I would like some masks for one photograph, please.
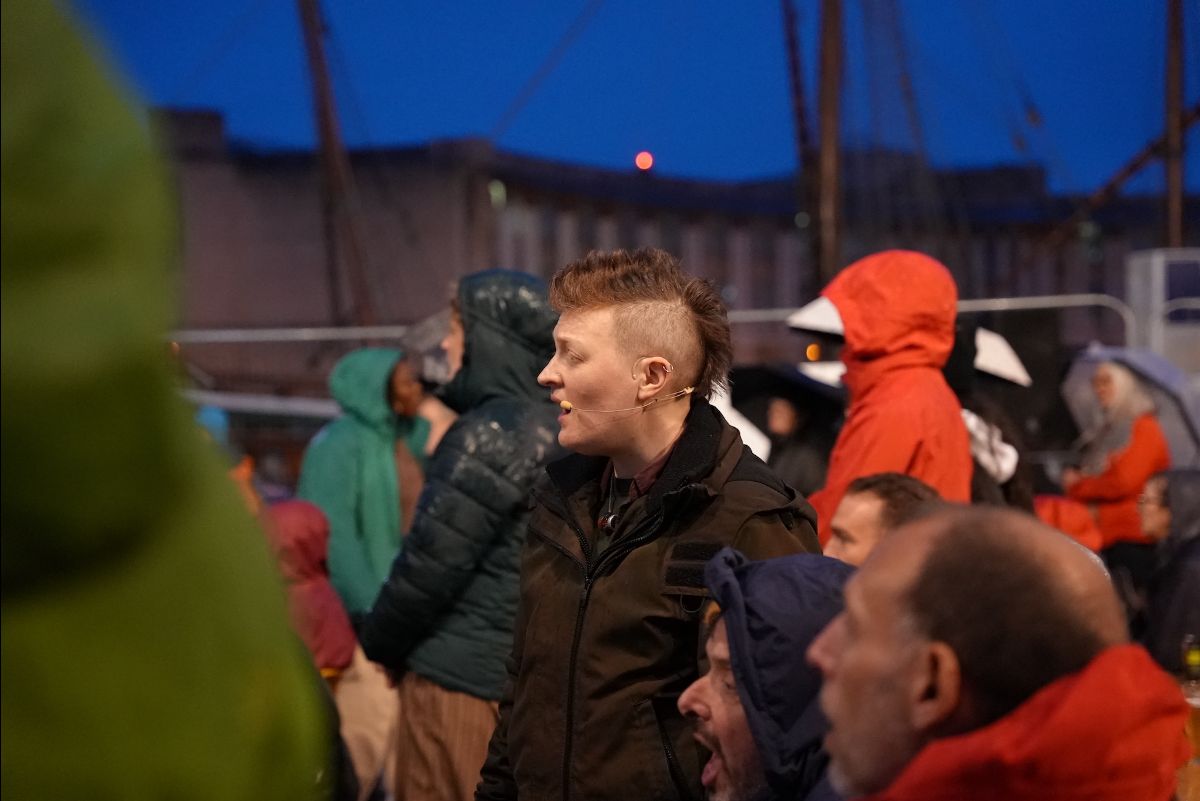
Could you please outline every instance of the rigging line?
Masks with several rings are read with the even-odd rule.
[[[1185,70],[1185,85],[1189,75],[1194,79],[1198,77],[1197,72],[1200,68],[1200,0],[1196,0],[1189,6],[1185,6],[1184,13],[1184,48]],[[1185,86],[1185,93],[1189,88],[1200,97],[1200,87],[1195,80],[1191,80],[1191,86]],[[1187,66],[1192,64],[1192,71],[1188,71]]]
[[[872,157],[878,161],[869,171],[864,193],[867,197],[872,221],[871,230],[881,246],[894,246],[896,242],[894,234],[889,195],[891,183],[888,169],[884,165],[884,154],[888,146],[885,140],[883,123],[884,89],[882,81],[887,69],[881,60],[883,49],[881,45],[882,33],[876,0],[860,0],[866,46],[864,53],[867,73],[869,145],[875,152]]]
[[[1020,136],[1029,149],[1029,155],[1040,158],[1049,163],[1050,172],[1061,177],[1066,185],[1074,185],[1076,177],[1049,129],[1044,123],[1044,118],[1030,88],[1013,56],[1008,37],[1004,35],[1005,29],[993,13],[988,0],[973,0],[967,7],[975,36],[988,56],[997,81],[1001,80],[1000,72],[1006,73],[1005,78],[1016,93],[1021,113],[1014,116],[1006,106],[1004,112],[1012,121],[1014,136]]]
[[[506,132],[520,112],[533,96],[542,83],[557,67],[575,41],[582,34],[605,0],[590,0],[575,19],[538,69],[525,84],[494,126],[488,138],[494,142]]]
[[[324,22],[326,46],[330,56],[331,72],[335,73],[350,115],[361,132],[364,148],[371,151],[377,145],[371,133],[362,104],[354,87],[349,68],[332,25],[326,16]],[[365,161],[366,172],[386,206],[394,212],[409,243],[414,245],[421,239],[420,232],[415,225],[409,212],[399,201],[378,159],[369,156]]]
[[[911,71],[907,48],[907,41],[897,0],[885,0],[881,6],[886,27],[891,32],[893,52],[896,60],[902,110],[916,151],[917,167],[914,177],[914,188],[927,232],[939,240],[943,234],[941,204],[936,185],[933,181],[924,129],[921,123],[919,106]]]
[[[931,163],[913,78],[912,60],[909,55],[908,43],[898,0],[886,0],[882,6],[895,36],[895,46],[900,69],[901,93],[918,150],[920,173],[918,177],[919,188],[930,219],[933,237],[943,240],[943,246],[949,253],[949,235],[957,235],[960,241],[968,241],[970,232],[967,216],[960,195],[951,188],[950,197],[946,196]],[[950,226],[943,225],[948,215]]]
[[[973,0],[969,6],[978,33],[985,34],[980,38],[988,45],[987,49],[994,68],[998,67],[1006,72],[1019,97],[1026,122],[1032,127],[1040,127],[1042,122],[1041,114],[1034,100],[1028,84],[1019,68],[1006,39],[1001,34],[1003,28],[993,13],[987,0]]]
[[[997,25],[993,24],[989,28],[989,22],[995,22],[979,6],[980,0],[973,0],[967,7],[970,32],[986,56],[985,60],[989,69],[991,79],[999,86],[1010,88],[1013,81],[1011,72],[1005,69],[996,40],[999,36]],[[1030,147],[1028,134],[1024,129],[1024,122],[1021,114],[1013,112],[1008,102],[1001,100],[996,104],[1000,107],[999,114],[1008,130],[1015,150],[1020,154],[1028,152]],[[1017,103],[1022,106],[1024,102],[1017,88]]]
[[[240,41],[242,37],[251,27],[261,13],[271,4],[272,0],[256,0],[232,20],[221,33],[214,44],[189,72],[174,86],[171,96],[176,97],[185,96],[195,89],[200,82],[208,76]]]

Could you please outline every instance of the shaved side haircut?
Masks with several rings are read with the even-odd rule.
[[[726,388],[732,357],[731,334],[725,305],[711,282],[686,275],[675,257],[659,249],[647,248],[636,250],[592,251],[558,271],[550,282],[550,303],[561,313],[613,306],[617,343],[634,358],[656,355],[666,358],[675,370],[672,387],[694,386],[697,395],[708,399],[714,390]]]

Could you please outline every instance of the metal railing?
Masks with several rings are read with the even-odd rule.
[[[1109,295],[1096,293],[1039,296],[973,299],[960,300],[957,308],[962,312],[1016,311],[1086,307],[1100,307],[1112,310],[1121,317],[1124,327],[1124,343],[1128,344],[1135,340],[1137,322],[1132,308],[1119,299]],[[734,323],[784,322],[797,308],[774,308],[769,309],[737,310],[730,311],[729,320]]]

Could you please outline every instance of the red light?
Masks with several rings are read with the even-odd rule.
[[[640,151],[635,158],[635,163],[638,169],[644,171],[648,171],[653,165],[654,160],[652,154],[647,151]]]

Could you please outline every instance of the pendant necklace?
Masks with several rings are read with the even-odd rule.
[[[598,528],[602,531],[610,531],[614,529],[617,521],[618,515],[615,509],[616,483],[616,478],[615,471],[610,472],[610,478],[605,509],[597,521]]]

